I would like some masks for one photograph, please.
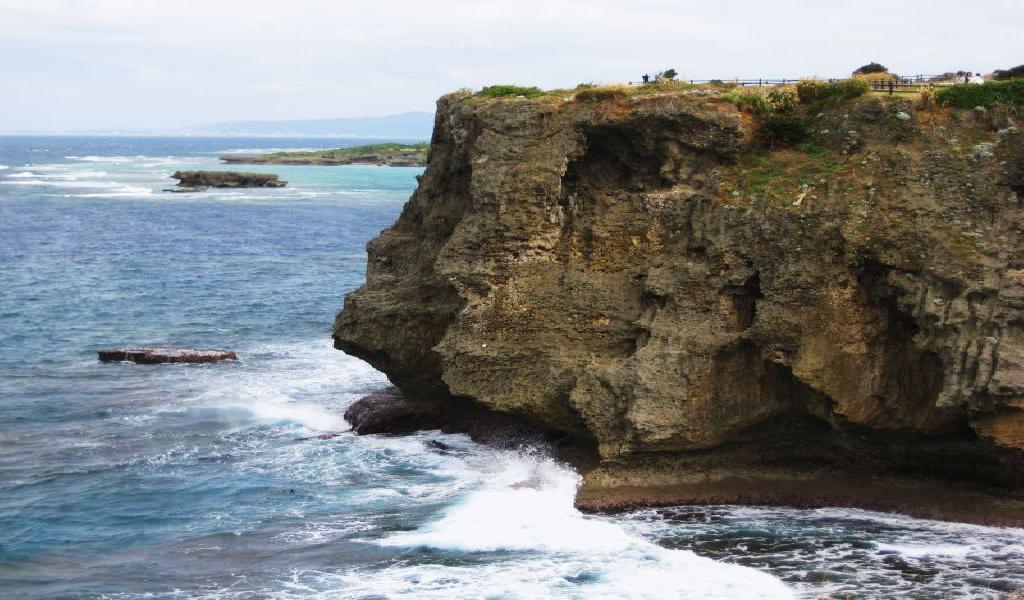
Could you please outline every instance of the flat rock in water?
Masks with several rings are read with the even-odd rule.
[[[279,180],[278,174],[240,172],[226,171],[176,171],[171,177],[179,180],[178,186],[182,188],[198,188],[202,187],[233,188],[285,187],[288,182]]]
[[[180,186],[175,188],[169,188],[163,189],[164,192],[179,193],[196,193],[205,191],[208,188],[201,186],[194,187],[184,186]]]
[[[212,349],[145,348],[128,349],[122,348],[98,350],[99,360],[103,362],[120,362],[129,361],[142,364],[185,363],[207,363],[228,360],[238,360],[235,352],[231,351]]]

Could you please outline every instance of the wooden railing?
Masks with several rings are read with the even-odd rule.
[[[893,79],[866,79],[872,91],[890,92],[907,92],[918,91],[922,88],[951,86],[958,82],[950,80],[947,75],[914,75],[912,76],[899,76]],[[772,78],[761,78],[757,79],[692,79],[679,81],[696,85],[707,84],[714,84],[733,85],[743,87],[754,86],[758,87],[787,85],[799,83],[802,79]],[[823,80],[830,82],[842,81],[850,78],[831,78]],[[631,82],[630,85],[645,85],[645,82]],[[648,84],[656,83],[658,80],[651,80]]]

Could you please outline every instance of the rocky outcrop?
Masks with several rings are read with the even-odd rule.
[[[586,471],[580,504],[594,508],[657,497],[674,502],[715,498],[885,506],[886,491],[925,485],[998,499],[1003,515],[1024,515],[1024,223],[1020,194],[1022,138],[1006,115],[952,115],[941,109],[918,110],[907,101],[869,98],[809,116],[814,139],[802,149],[761,150],[752,119],[713,95],[684,92],[582,102],[560,97],[484,101],[452,95],[440,100],[428,167],[398,221],[369,244],[367,283],[347,297],[334,329],[336,347],[371,362],[412,398],[435,402],[468,402],[592,441],[600,463]],[[960,517],[967,513],[930,506],[922,514]],[[857,492],[865,481],[893,483],[872,486],[874,501]]]
[[[151,348],[140,348],[134,349],[120,348],[98,350],[98,359],[103,362],[133,362],[141,364],[190,363],[208,363],[229,360],[237,360],[237,354],[232,351],[205,349]]]
[[[389,433],[394,434],[409,433],[423,430],[440,429],[443,423],[438,404],[425,402],[411,402],[405,399],[397,388],[391,387],[366,396],[352,404],[344,413],[344,418],[357,434]]]
[[[411,398],[404,395],[394,386],[373,393],[354,402],[344,413],[344,418],[357,434],[403,434],[427,430],[438,430],[448,433],[465,433],[475,441],[497,447],[542,449],[574,463],[587,464],[589,447],[580,444],[578,440],[552,429],[525,422],[509,415],[487,409],[477,404],[457,398],[450,398],[443,401]]]
[[[279,176],[274,174],[222,171],[176,171],[171,177],[179,180],[179,186],[183,188],[192,188],[188,191],[197,191],[202,188],[210,187],[221,188],[250,188],[269,187],[274,188],[287,186],[287,181],[279,181]]]

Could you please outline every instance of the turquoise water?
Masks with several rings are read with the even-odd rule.
[[[352,436],[340,415],[351,401],[386,384],[386,379],[365,364],[330,348],[330,324],[346,293],[364,280],[365,243],[397,217],[421,170],[412,168],[262,166],[238,169],[279,172],[287,189],[211,191],[193,195],[161,193],[176,168],[217,168],[216,155],[225,151],[333,146],[338,141],[269,139],[10,137],[0,139],[0,597],[437,598],[775,598],[850,591],[868,597],[992,597],[1024,585],[1024,534],[1021,530],[974,527],[842,509],[811,511],[733,507],[684,507],[609,517],[583,516],[571,508],[577,474],[535,452],[499,451],[478,446],[464,437],[431,432],[407,437]],[[102,346],[152,344],[231,348],[240,354],[236,364],[148,366],[97,363],[94,351]],[[544,482],[536,490],[514,485],[527,478]],[[302,440],[329,431],[342,433],[333,439]]]

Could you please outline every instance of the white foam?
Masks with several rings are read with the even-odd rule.
[[[441,519],[413,532],[395,534],[378,542],[384,546],[429,547],[462,552],[509,552],[509,557],[490,564],[470,568],[439,565],[400,566],[369,574],[349,573],[341,582],[359,592],[375,590],[386,595],[414,594],[418,597],[477,597],[498,594],[513,597],[684,598],[792,598],[794,593],[776,578],[753,569],[720,563],[684,550],[665,549],[630,533],[608,520],[584,515],[572,506],[579,479],[574,472],[547,459],[502,452],[481,463],[492,468],[479,473],[480,487],[447,511]]]
[[[10,167],[6,165],[0,164],[0,170],[5,170],[10,168]]]
[[[896,552],[905,557],[918,558],[929,556],[965,557],[973,551],[972,546],[966,545],[942,544],[933,545],[891,544],[880,543],[877,546],[880,551]]]
[[[96,162],[119,163],[126,163],[135,161],[138,158],[146,158],[144,157],[110,156],[102,156],[91,155],[87,156],[66,156],[65,159],[74,160],[85,162]]]
[[[94,178],[98,178],[105,177],[109,174],[105,171],[81,170],[72,170],[58,173],[42,174],[37,176],[45,178],[62,179]]]
[[[93,189],[112,188],[120,188],[116,191],[134,190],[143,188],[133,188],[124,186],[116,182],[94,181],[81,181],[65,179],[34,179],[22,178],[20,179],[7,179],[0,181],[1,185],[38,186],[43,186],[55,188],[89,188]]]
[[[152,189],[145,187],[122,185],[113,182],[110,186],[115,188],[108,192],[77,194],[72,197],[91,198],[130,197],[150,196],[154,193]],[[106,185],[98,186],[93,183],[89,184],[84,184],[76,186],[65,186],[68,187],[109,187]]]
[[[30,171],[21,171],[23,172],[13,173],[6,176],[8,178],[32,178],[40,176]]]
[[[257,424],[295,423],[313,432],[336,432],[350,429],[342,417],[344,409],[358,394],[346,394],[344,390],[380,386],[386,381],[381,374],[365,363],[335,350],[328,339],[290,346],[275,345],[254,347],[239,353],[244,362],[247,356],[261,355],[263,359],[279,363],[271,368],[265,366],[255,371],[242,368],[230,371],[212,370],[203,373],[201,379],[204,388],[193,403],[221,411],[241,427]],[[328,406],[309,399],[326,398],[332,401]]]

